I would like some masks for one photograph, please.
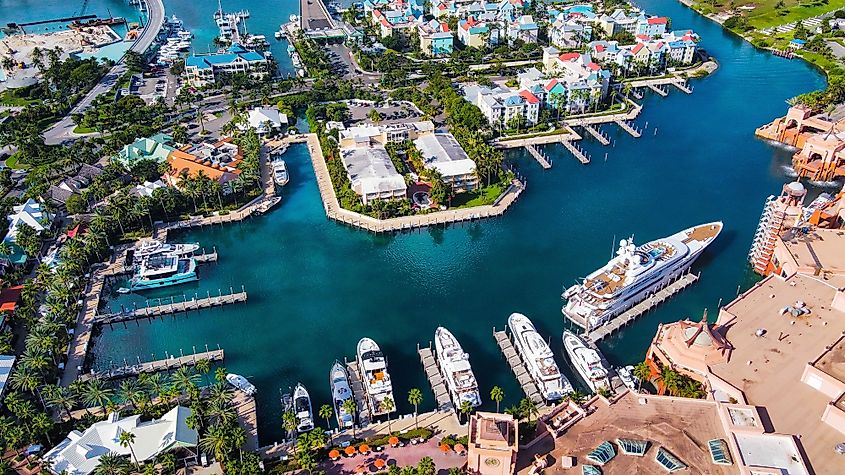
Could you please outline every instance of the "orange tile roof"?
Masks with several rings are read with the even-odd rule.
[[[171,168],[170,176],[179,177],[183,172],[187,172],[189,176],[195,177],[201,171],[211,179],[221,181],[229,181],[241,173],[241,170],[231,166],[222,166],[218,164],[214,164],[208,160],[203,161],[201,158],[181,150],[173,150],[168,158]],[[234,175],[234,177],[230,176],[226,174]]]

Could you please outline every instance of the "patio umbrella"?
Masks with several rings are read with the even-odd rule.
[[[338,450],[334,449],[333,449],[329,452],[329,458],[333,460],[335,460],[339,458],[340,457],[340,453]]]
[[[447,453],[452,449],[447,444],[443,443],[441,443],[439,447],[442,452]]]
[[[454,450],[455,452],[460,454],[464,453],[466,449],[465,448],[463,444],[457,443],[456,445],[455,443]]]
[[[347,446],[344,451],[345,451],[346,455],[351,456],[355,455],[356,451],[356,449],[355,448],[351,446]]]
[[[388,441],[390,445],[395,447],[396,446],[399,444],[399,440],[398,437],[394,436],[391,436]]]
[[[360,453],[365,454],[369,453],[370,449],[370,447],[366,444],[361,444],[359,447],[359,449]]]
[[[379,469],[384,468],[386,465],[386,463],[384,459],[379,458],[374,461],[374,464],[377,469]]]

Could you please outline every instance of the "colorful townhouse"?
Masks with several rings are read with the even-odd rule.
[[[440,19],[445,18],[451,16],[457,16],[458,10],[455,1],[440,1],[438,2],[432,2],[431,7],[429,14],[436,19]]]
[[[482,48],[499,44],[499,24],[478,20],[473,16],[469,17],[458,22],[458,40],[464,45],[468,47]]]
[[[594,41],[588,44],[588,51],[598,61],[615,64],[626,70],[648,67],[650,71],[662,71],[668,67],[680,65],[689,65],[694,62],[697,49],[696,39],[699,37],[691,30],[681,30],[658,35],[657,39],[644,35],[637,36],[637,44],[620,46],[617,41]]]
[[[593,26],[598,17],[593,11],[591,5],[574,5],[562,9],[552,8],[548,9],[546,13],[549,20],[548,35],[550,44],[558,48],[567,49],[575,49],[590,41],[593,33]]]
[[[472,84],[463,87],[463,95],[465,99],[478,107],[492,126],[501,128],[509,126],[515,117],[522,117],[527,125],[534,125],[538,122],[541,105],[541,100],[529,90],[523,89],[516,91],[504,86],[498,86],[493,88]]]
[[[432,19],[429,23],[422,23],[418,25],[418,35],[420,43],[420,50],[425,54],[433,57],[450,55],[453,50],[453,35],[449,28],[448,23],[444,22],[440,22],[436,19]]]
[[[376,0],[376,4],[369,0],[365,4],[365,12],[369,12],[372,23],[378,27],[382,38],[390,36],[397,32],[407,32],[416,28],[419,23],[423,21],[424,14],[424,3],[420,0]]]
[[[269,60],[260,53],[246,49],[235,42],[224,52],[198,55],[194,53],[185,59],[185,76],[188,84],[194,87],[202,87],[213,83],[223,74],[230,74],[243,73],[257,79],[269,76]]]
[[[538,39],[539,27],[531,15],[523,15],[508,23],[506,32],[509,44],[513,44],[516,39],[525,43],[536,43]]]
[[[652,37],[661,35],[666,32],[669,21],[667,17],[649,17],[644,13],[640,11],[635,11],[630,15],[620,8],[608,15],[606,14],[598,17],[597,22],[598,26],[609,36],[615,35],[621,32],[626,32],[635,36],[640,35],[645,35]]]
[[[563,108],[570,112],[582,112],[591,104],[604,98],[609,88],[610,72],[604,69],[594,61],[590,54],[583,54],[575,52],[563,53],[553,47],[545,47],[543,61],[545,73],[533,67],[518,75],[521,88],[527,90],[542,100],[543,104],[554,109]]]

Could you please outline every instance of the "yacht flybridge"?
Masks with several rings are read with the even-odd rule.
[[[519,313],[512,313],[508,320],[508,326],[514,341],[514,344],[538,389],[546,401],[557,401],[574,391],[570,381],[563,375],[554,359],[552,351],[547,343],[540,335],[528,317]]]
[[[469,362],[469,355],[465,353],[455,337],[446,328],[438,327],[435,333],[435,345],[437,361],[455,407],[459,408],[464,402],[468,402],[473,409],[481,404],[481,400],[477,382]]]

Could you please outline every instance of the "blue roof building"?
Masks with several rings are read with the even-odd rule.
[[[269,60],[258,52],[246,49],[235,42],[225,51],[216,53],[200,55],[191,55],[185,59],[185,73],[188,84],[195,87],[201,87],[215,82],[220,74],[229,74],[244,73],[256,78],[266,77],[269,73]]]

